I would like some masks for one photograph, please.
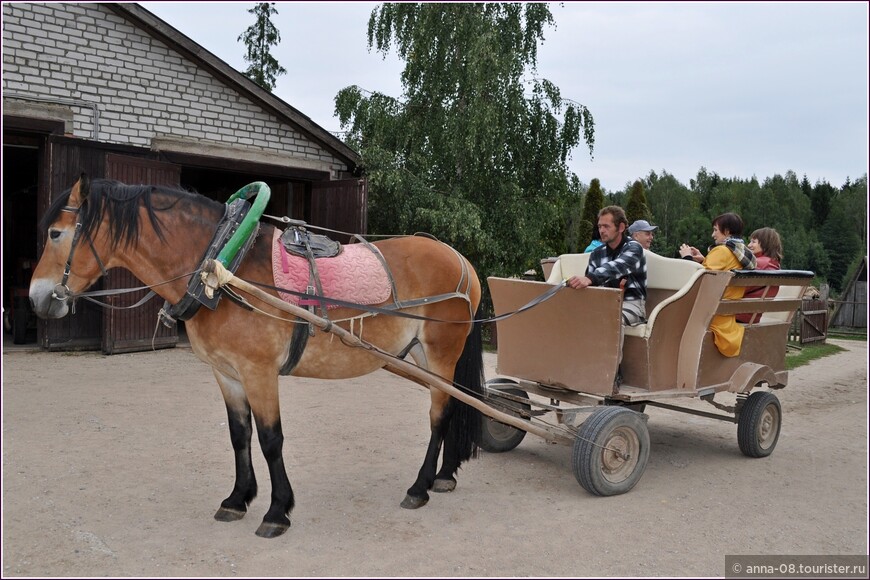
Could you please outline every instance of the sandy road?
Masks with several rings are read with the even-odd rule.
[[[213,521],[212,515],[233,485],[232,455],[223,403],[210,370],[187,349],[113,356],[12,351],[3,354],[3,576],[722,576],[726,554],[867,554],[868,527],[867,472],[867,343],[841,342],[849,350],[793,371],[788,388],[778,393],[784,409],[784,426],[776,452],[766,459],[748,459],[739,452],[734,425],[653,408],[648,411],[652,446],[650,461],[641,482],[628,494],[604,499],[587,494],[573,479],[570,448],[528,436],[514,452],[497,455],[484,454],[461,470],[456,492],[435,495],[425,508],[411,512],[398,506],[416,473],[426,446],[428,397],[421,387],[383,372],[341,382],[281,378],[286,463],[298,502],[288,534],[271,541],[253,535],[268,505],[269,489],[264,460],[254,455],[261,491],[244,520],[230,524]]]

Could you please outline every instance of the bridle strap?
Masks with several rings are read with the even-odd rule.
[[[83,228],[81,220],[77,220],[69,254],[65,266],[61,282],[55,288],[52,294],[53,297],[59,300],[67,300],[72,294],[67,285],[68,280],[71,272],[71,263],[78,243],[83,232]],[[95,248],[92,239],[89,234],[86,234],[89,246],[95,258],[103,276],[107,276],[107,271]],[[79,215],[81,207],[64,206],[61,210]]]

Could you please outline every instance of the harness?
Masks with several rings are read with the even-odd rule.
[[[205,294],[205,287],[199,274],[202,269],[210,260],[215,259],[244,220],[251,208],[250,204],[243,200],[239,199],[225,206],[224,214],[209,245],[199,262],[198,268],[189,279],[187,290],[181,300],[172,305],[167,299],[159,312],[158,317],[165,326],[170,328],[176,324],[178,320],[186,321],[193,317],[203,305],[212,310],[216,308],[223,293],[213,293],[210,297]],[[250,236],[227,267],[234,273],[256,238],[257,229],[255,235]]]
[[[306,258],[309,265],[309,282],[306,293],[320,298],[319,303],[321,312],[320,316],[328,320],[327,306],[322,299],[324,294],[315,259],[333,257],[341,253],[341,244],[324,235],[314,234],[308,231],[304,226],[304,222],[295,222],[280,235],[280,242],[287,252]],[[298,326],[308,326],[308,334],[314,336],[314,328],[306,323]],[[294,344],[296,338],[300,333],[294,331]],[[314,307],[309,305],[309,311],[314,312]]]
[[[181,300],[175,304],[165,301],[158,315],[159,320],[167,327],[173,327],[179,320],[186,321],[193,317],[203,305],[214,311],[224,293],[209,291],[204,283],[200,274],[207,263],[214,259],[220,261],[229,271],[234,273],[255,241],[259,230],[259,220],[270,197],[270,188],[264,182],[254,182],[238,190],[227,202],[223,216],[218,225],[211,241],[199,263],[198,267],[189,280],[187,291]],[[242,299],[233,292],[224,290],[229,298],[242,304]],[[258,198],[253,206],[246,200],[251,193]]]
[[[221,293],[209,284],[204,275],[213,259],[220,262],[228,272],[234,273],[254,243],[259,232],[259,220],[270,197],[270,188],[264,182],[254,182],[237,191],[226,203],[223,216],[195,272],[191,275],[185,295],[175,305],[166,300],[157,317],[167,328],[175,325],[178,320],[190,320],[203,304],[211,310],[215,310],[223,293],[244,308],[254,309],[247,301],[225,285],[220,287]],[[399,298],[393,274],[381,252],[360,234],[353,234],[354,238],[372,251],[377,257],[388,276],[393,303],[377,307],[346,302],[324,296],[317,270],[315,258],[332,257],[341,252],[341,244],[325,236],[309,233],[303,221],[267,216],[292,225],[280,237],[287,252],[306,257],[310,265],[310,283],[306,293],[298,293],[288,289],[259,284],[254,285],[310,299],[314,297],[320,306],[328,330],[332,325],[327,316],[327,303],[365,311],[369,315],[386,314],[400,317],[441,322],[455,322],[451,320],[440,320],[409,313],[402,310],[458,298],[468,302],[471,321],[474,317],[469,294],[471,278],[467,263],[458,251],[449,246],[461,264],[461,276],[454,291],[432,296],[403,300]],[[72,300],[73,313],[76,298],[138,291],[147,287],[124,290],[111,290],[73,294],[67,285],[74,253],[83,233],[82,221],[78,219],[61,281],[53,290],[52,298],[63,301]],[[300,319],[292,336],[289,355],[279,374],[289,374],[300,358],[305,348],[309,334],[313,334],[314,328]],[[493,322],[518,314],[550,298],[563,287],[564,283],[550,289],[516,311],[485,320],[477,320],[476,323]],[[99,256],[90,235],[85,233],[90,248],[103,276],[107,275],[106,268]],[[151,290],[140,301],[131,306],[119,307],[95,301],[105,307],[126,309],[138,307],[156,294]],[[82,207],[64,206],[61,211],[79,214]],[[253,206],[246,199],[257,195],[257,199]],[[420,234],[437,240],[429,234]]]
[[[67,285],[68,280],[71,272],[71,264],[75,250],[83,232],[82,220],[78,219],[77,220],[69,254],[64,269],[61,282],[53,288],[52,297],[58,300],[63,301],[70,299],[73,295]],[[103,276],[106,276],[107,271],[94,246],[93,241],[89,234],[86,234],[90,249],[95,258]],[[78,215],[80,213],[81,207],[64,206],[61,210]],[[74,301],[73,304],[73,313],[74,311]]]

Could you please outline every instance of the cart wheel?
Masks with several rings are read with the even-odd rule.
[[[28,308],[20,299],[17,304],[14,306],[12,330],[14,344],[24,344],[26,341],[29,313]]]
[[[491,453],[499,453],[511,451],[519,445],[526,435],[526,431],[504,424],[484,415],[482,421],[481,440],[478,445],[484,450]],[[494,385],[517,384],[516,382],[508,379],[494,379],[486,382],[489,399],[498,399],[499,405],[494,408],[520,416],[520,412],[513,412],[505,407],[530,411],[532,407],[528,404],[502,398],[488,393]],[[524,399],[528,399],[528,393],[518,388],[500,388],[499,390]]]
[[[643,474],[649,457],[650,445],[649,435],[646,423],[646,416],[619,406],[605,406],[596,410],[581,426],[574,443],[572,459],[572,465],[575,476],[582,487],[594,495],[607,496],[622,494],[633,488]]]
[[[738,442],[741,452],[748,457],[766,457],[772,453],[778,441],[782,422],[782,412],[780,403],[777,397],[770,392],[758,391],[750,395],[746,400],[740,412],[738,419]]]

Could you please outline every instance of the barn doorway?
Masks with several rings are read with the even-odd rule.
[[[28,290],[33,269],[36,263],[37,254],[38,188],[43,139],[33,136],[11,136],[3,142],[3,269],[2,282],[4,339],[10,339],[16,344],[36,343],[36,322],[29,307]]]

